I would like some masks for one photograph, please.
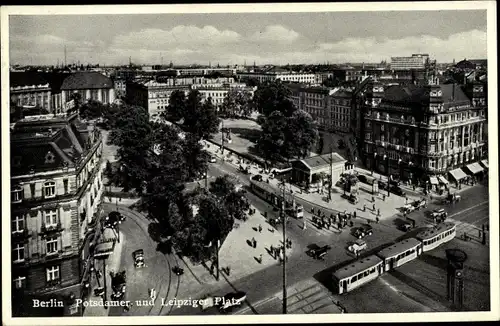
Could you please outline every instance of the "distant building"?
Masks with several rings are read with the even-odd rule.
[[[90,260],[92,247],[98,237],[100,228],[97,223],[99,219],[99,209],[104,186],[102,182],[102,140],[100,132],[97,128],[81,123],[77,118],[77,113],[70,116],[64,114],[50,115],[28,117],[16,123],[11,130],[11,208],[12,274],[13,295],[17,297],[48,298],[69,298],[71,293],[77,298],[86,298],[88,291]],[[19,302],[13,302],[14,310],[20,309]],[[28,302],[23,309],[33,308],[32,302]]]
[[[302,73],[294,72],[284,69],[277,67],[272,67],[260,72],[237,72],[238,79],[242,82],[246,82],[249,80],[253,79],[257,80],[261,83],[268,81],[274,81],[279,80],[283,82],[291,82],[300,83],[315,84],[320,78],[313,73]]]
[[[201,85],[195,84],[191,85],[191,89],[195,89],[199,91],[202,96],[203,101],[208,100],[206,99],[211,98],[213,104],[217,110],[221,107],[228,93],[232,89],[236,89],[248,92],[252,99],[257,87],[247,87],[246,84],[238,83],[234,83],[232,84],[223,84]]]
[[[424,70],[426,67],[426,65],[429,61],[429,54],[412,54],[412,57],[391,57],[391,62],[390,64],[391,70],[397,71],[400,70]]]
[[[115,98],[115,92],[113,82],[109,77],[97,72],[76,72],[68,76],[61,85],[62,95],[62,101],[63,105],[71,100],[73,92],[80,94],[82,101],[97,100],[105,104],[110,104],[114,102]]]
[[[39,107],[44,109],[48,112],[52,112],[51,93],[51,88],[49,82],[44,78],[42,74],[35,72],[10,72],[10,103],[19,107],[30,108]]]

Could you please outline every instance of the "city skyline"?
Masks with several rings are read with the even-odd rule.
[[[130,58],[136,64],[167,64],[171,61],[175,64],[189,64],[194,63],[211,65],[260,64],[371,62],[390,61],[390,56],[409,56],[414,53],[427,53],[439,62],[459,61],[465,59],[482,59],[487,57],[486,10],[447,11],[340,12],[290,13],[231,13],[185,14],[93,15],[10,16],[10,64],[23,64],[55,65],[64,62],[65,46],[67,63],[97,63],[109,65],[127,64]]]

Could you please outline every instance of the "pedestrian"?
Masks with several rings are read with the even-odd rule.
[[[259,263],[262,263],[263,259],[262,255],[261,253],[259,257],[261,257],[259,259]]]
[[[372,196],[372,202],[375,202],[375,198],[376,197]]]
[[[354,225],[353,221],[350,221],[350,227],[353,227]]]
[[[384,195],[383,193],[383,201],[385,201],[386,197],[385,193]]]
[[[337,225],[337,226],[340,231],[341,227],[341,225],[340,221]]]
[[[271,245],[270,248],[271,255],[274,259],[275,254],[274,256],[274,251],[275,249],[273,245]]]
[[[363,210],[365,213],[366,209],[366,204],[364,204],[363,206]]]
[[[377,209],[377,215],[380,216],[380,209]]]
[[[353,213],[353,218],[356,218],[357,214],[355,210]]]
[[[256,243],[257,243],[255,239],[256,238],[252,238],[253,247],[256,248]]]
[[[262,227],[259,223],[258,230],[260,234],[262,231]]]
[[[379,222],[379,217],[377,215],[376,220],[377,225]]]
[[[229,277],[230,274],[230,268],[231,270],[230,266],[227,266],[226,268],[226,272]]]
[[[311,208],[311,212],[314,216],[314,207]]]
[[[375,211],[376,207],[374,203],[373,206],[373,211]]]

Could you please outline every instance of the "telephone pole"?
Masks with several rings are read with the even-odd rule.
[[[283,230],[283,314],[287,314],[287,296],[286,283],[287,285],[286,278],[286,260],[287,262],[286,255],[286,224],[285,207],[286,185],[284,180],[284,178],[282,182],[283,190],[283,196],[281,206],[281,211],[280,213],[282,218]]]

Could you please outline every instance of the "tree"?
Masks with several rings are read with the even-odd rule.
[[[101,117],[103,117],[105,110],[105,106],[100,101],[91,99],[84,104],[80,106],[79,110],[80,114],[80,118],[81,117],[85,119],[93,119]]]
[[[166,112],[167,112],[169,117],[171,117],[174,121],[178,121],[182,118],[186,108],[186,95],[184,91],[182,90],[176,90],[174,91],[173,91],[170,97],[169,104]],[[164,118],[166,118],[165,115]]]
[[[307,157],[314,144],[316,143],[319,134],[315,123],[311,116],[306,112],[298,109],[291,117],[287,118],[286,128],[285,145],[284,156],[289,159],[295,157],[303,158]]]
[[[250,116],[252,110],[251,99],[251,95],[248,91],[235,88],[229,90],[223,102],[220,113],[226,117],[235,118],[239,116]]]
[[[107,130],[114,128],[114,124],[118,115],[120,114],[121,110],[121,105],[119,105],[112,103],[114,104],[109,104],[104,106],[103,109],[103,121],[100,126]]]
[[[210,100],[206,100],[202,105],[202,98],[200,92],[196,90],[192,90],[188,95],[186,102],[186,106],[182,118],[184,119],[183,126],[186,131],[194,135],[197,139],[208,138],[214,133],[218,131],[220,120],[217,115],[217,112]]]
[[[274,82],[269,82],[265,84],[258,88],[254,95],[253,101],[255,106],[261,114],[267,116],[271,115],[274,111],[278,111],[282,112],[286,116],[291,116],[295,110],[293,104],[289,99],[291,92],[285,85],[278,81]]]
[[[197,178],[202,174],[207,171],[208,167],[208,161],[210,156],[208,152],[204,150],[202,145],[197,137],[191,134],[187,134],[187,135],[183,141],[183,149],[184,167],[188,174],[187,179],[191,181]]]
[[[257,144],[257,147],[259,151],[264,157],[267,160],[273,163],[282,160],[283,146],[286,140],[285,137],[287,128],[286,124],[286,120],[283,114],[279,111],[275,111],[267,118],[262,126],[261,136]]]
[[[120,114],[116,116],[114,127],[109,136],[109,143],[118,146],[117,155],[120,167],[117,173],[121,174],[121,180],[120,184],[124,189],[124,191],[134,190],[141,195],[144,189],[144,184],[149,178],[149,170],[154,142],[154,130],[149,120],[149,115],[143,107],[123,105]]]

